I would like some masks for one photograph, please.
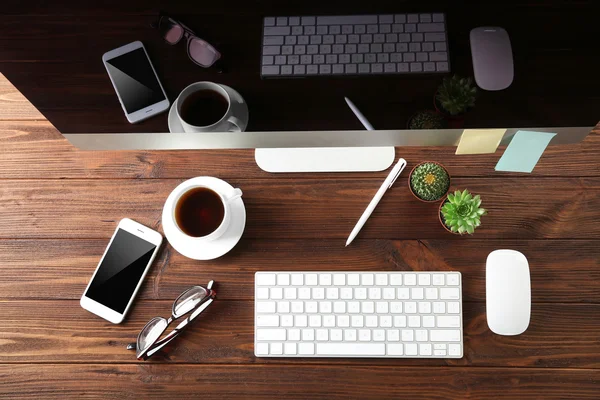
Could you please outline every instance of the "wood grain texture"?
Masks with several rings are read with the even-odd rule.
[[[7,121],[0,126],[0,178],[88,178],[92,179],[121,178],[189,178],[201,175],[212,175],[227,179],[240,177],[240,170],[246,178],[272,178],[297,180],[307,178],[329,179],[349,176],[383,180],[387,172],[342,174],[338,173],[322,173],[302,174],[284,173],[275,175],[262,171],[256,164],[253,150],[167,151],[81,151],[75,148],[46,121]],[[600,123],[581,144],[548,147],[535,169],[535,176],[570,176],[579,177],[600,175],[600,162],[597,155],[600,151]],[[417,163],[424,160],[432,159],[446,165],[453,177],[483,177],[493,179],[527,175],[493,171],[505,147],[500,147],[494,155],[467,155],[455,156],[453,147],[405,147],[396,149],[396,158],[403,157],[408,161],[407,172]]]
[[[45,120],[44,116],[6,79],[4,75],[0,71],[0,121],[10,120],[14,121],[15,120],[27,121],[34,120]]]
[[[400,271],[458,271],[462,272],[463,294],[465,301],[485,302],[485,259],[491,251],[501,248],[511,248],[523,252],[529,260],[532,283],[532,302],[589,303],[600,304],[600,242],[593,240],[484,240],[475,238],[467,240],[410,240],[402,241],[380,240],[358,240],[346,249],[341,240],[279,240],[243,239],[232,252],[218,259],[204,262],[187,259],[168,246],[163,249],[151,269],[139,294],[142,299],[174,300],[189,284],[204,284],[213,278],[219,285],[219,298],[225,300],[252,300],[254,296],[254,275],[255,271],[284,270],[298,271],[311,270]],[[106,246],[107,239],[46,240],[30,239],[0,240],[0,299],[79,299]]]
[[[7,398],[18,392],[21,398],[126,398],[135,393],[141,398],[163,398],[171,396],[184,399],[199,397],[233,399],[379,399],[400,398],[451,399],[596,399],[600,376],[598,370],[563,370],[503,368],[441,368],[434,370],[424,368],[343,366],[328,366],[320,368],[305,365],[283,368],[275,366],[241,365],[236,367],[204,365],[179,366],[151,365],[28,365],[0,366],[0,379],[7,384],[0,386],[0,396]],[[429,392],[423,393],[423,387],[430,387]],[[431,382],[435,382],[435,388],[431,388]]]
[[[439,366],[443,365],[466,366],[494,366],[572,368],[600,368],[600,319],[588,317],[600,313],[600,304],[533,303],[530,327],[524,334],[512,337],[495,335],[487,328],[484,303],[464,302],[463,307],[464,333],[464,357],[460,359],[302,359],[302,363],[322,364]],[[168,316],[173,301],[143,301],[135,304],[125,322],[117,327],[91,314],[79,307],[78,300],[50,301],[43,300],[23,301],[0,300],[0,305],[3,321],[0,331],[0,363],[29,362],[115,362],[136,363],[135,354],[125,349],[127,343],[134,342],[139,330],[154,316]],[[296,364],[292,359],[254,358],[254,306],[252,301],[227,301],[219,298],[200,319],[163,353],[152,358],[151,362],[228,364],[259,363]]]
[[[109,238],[119,220],[126,216],[153,228],[160,229],[163,205],[169,194],[181,181],[177,180],[4,180],[0,188],[2,203],[0,226],[0,238]],[[482,220],[482,225],[477,232],[477,238],[497,239],[520,238],[599,238],[600,210],[595,201],[600,195],[600,178],[554,178],[550,183],[535,177],[506,178],[501,181],[469,178],[457,178],[452,180],[452,188],[468,188],[471,192],[483,196],[483,206],[490,212]],[[381,182],[373,179],[308,179],[298,180],[250,179],[230,179],[231,184],[243,190],[247,219],[244,237],[269,239],[290,238],[345,240]],[[468,240],[448,233],[441,227],[437,216],[438,204],[428,204],[416,201],[407,188],[407,176],[402,176],[397,181],[393,190],[388,191],[359,235],[359,239],[431,239]]]

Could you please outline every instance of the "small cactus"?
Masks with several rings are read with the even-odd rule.
[[[413,115],[410,121],[409,125],[409,129],[443,129],[445,126],[445,121],[443,117],[437,113],[433,111],[420,111]]]
[[[474,106],[477,89],[473,84],[472,78],[462,78],[456,75],[455,75],[450,78],[445,78],[439,87],[436,97],[437,100],[446,112],[454,116],[465,112],[470,108]]]
[[[435,201],[441,199],[448,191],[450,183],[450,178],[448,172],[439,164],[431,162],[426,162],[417,166],[412,173],[410,177],[410,185],[415,195],[421,199],[427,201]]]
[[[462,234],[466,233],[473,234],[474,230],[481,225],[480,217],[487,213],[485,209],[481,207],[481,199],[479,195],[474,196],[466,189],[463,191],[457,191],[453,194],[449,194],[446,202],[441,208],[441,213],[443,217],[445,225],[454,233]]]

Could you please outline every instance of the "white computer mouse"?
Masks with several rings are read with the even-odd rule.
[[[491,331],[500,335],[519,335],[527,329],[530,320],[531,300],[531,291],[529,265],[525,256],[518,251],[504,249],[493,251],[488,255],[486,265],[486,306],[487,322]]]
[[[514,77],[513,54],[510,39],[506,30],[500,27],[478,27],[470,31],[470,40],[472,57],[475,81],[479,87],[485,90],[494,91],[505,89],[512,83]]]

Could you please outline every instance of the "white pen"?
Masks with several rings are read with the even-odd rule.
[[[374,130],[374,128],[373,127],[365,117],[358,109],[353,103],[351,100],[346,97],[344,97],[345,100],[348,105],[353,112],[359,120],[367,130]]]
[[[396,165],[392,169],[390,173],[384,181],[382,185],[376,193],[347,239],[346,246],[350,244],[357,235],[368,219],[388,189],[392,186],[407,164],[406,160],[400,158]]]

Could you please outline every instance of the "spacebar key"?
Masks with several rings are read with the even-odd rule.
[[[385,356],[385,343],[317,343],[316,351],[317,355],[331,355],[354,356]]]

